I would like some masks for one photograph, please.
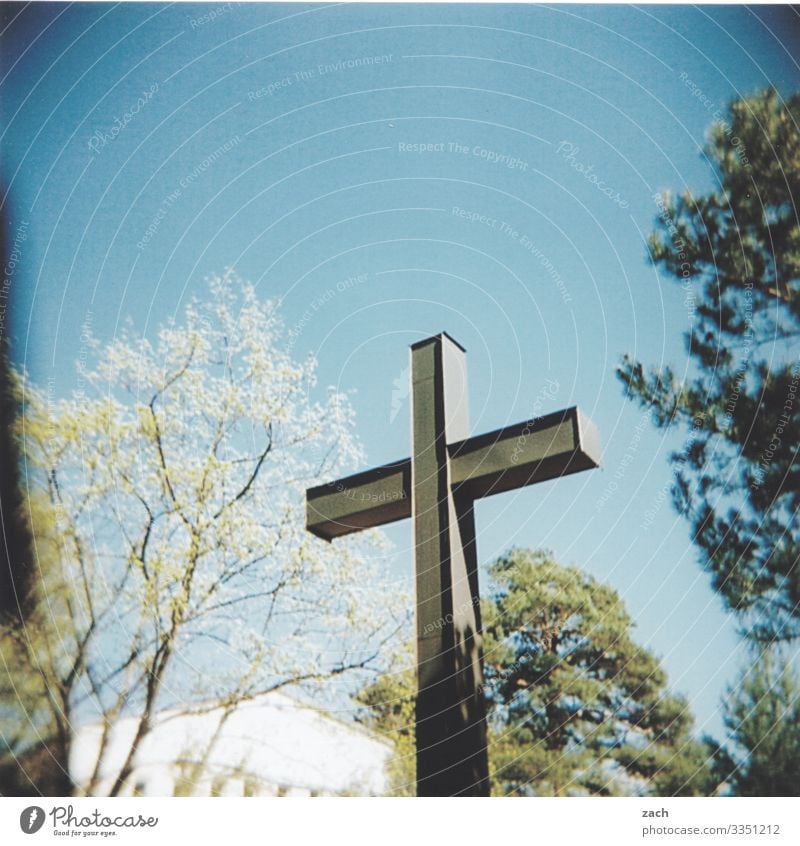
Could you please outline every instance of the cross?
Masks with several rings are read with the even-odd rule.
[[[476,499],[600,466],[599,436],[594,425],[575,407],[469,438],[465,350],[445,332],[411,346],[412,457],[307,490],[307,530],[326,540],[413,516],[415,551],[417,675],[416,733],[417,796],[489,795],[485,714],[482,692],[482,645],[473,503]]]

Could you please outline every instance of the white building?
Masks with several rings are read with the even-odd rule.
[[[387,791],[386,765],[392,750],[391,744],[355,724],[344,722],[280,693],[269,693],[240,706],[222,722],[222,707],[196,716],[167,711],[159,715],[153,728],[138,749],[133,773],[122,792],[126,795],[168,796],[177,795],[274,795],[384,795]],[[77,731],[70,758],[70,770],[75,785],[85,788],[91,778],[102,733],[101,725],[89,725]],[[114,730],[94,795],[107,795],[133,738],[137,721],[132,718],[121,720]]]

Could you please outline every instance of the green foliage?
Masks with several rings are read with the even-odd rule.
[[[686,301],[693,305],[693,322],[685,337],[695,376],[681,381],[669,367],[646,371],[642,364],[626,356],[617,372],[633,397],[650,409],[657,426],[682,425],[690,432],[684,448],[670,459],[676,474],[673,495],[677,509],[686,515],[714,585],[730,608],[738,612],[748,635],[759,640],[790,639],[800,634],[800,576],[796,515],[800,502],[800,371],[796,343],[800,330],[800,226],[794,200],[800,195],[800,93],[784,100],[773,90],[732,103],[730,121],[713,126],[706,152],[717,173],[718,188],[702,197],[688,193],[658,198],[660,218],[649,242],[652,261],[684,288]]]
[[[733,748],[734,767],[728,779],[735,794],[741,796],[800,796],[800,683],[789,662],[767,652],[759,656],[740,678],[737,686],[729,690],[725,712],[725,721]]]
[[[60,399],[42,391],[21,373],[16,378],[26,402],[16,426],[29,500],[42,503],[32,527],[38,579],[35,592],[20,618],[0,621],[0,777],[16,768],[21,780],[43,793],[121,794],[131,790],[139,749],[165,710],[180,708],[191,714],[211,700],[231,709],[262,694],[290,686],[316,695],[367,668],[397,627],[394,609],[404,598],[387,587],[377,573],[380,537],[371,532],[335,547],[310,539],[305,529],[305,488],[353,468],[362,454],[353,433],[353,413],[345,396],[332,390],[314,401],[315,361],[296,364],[275,303],[260,303],[253,288],[231,273],[210,280],[208,301],[189,303],[183,317],[160,328],[152,341],[126,331],[104,346],[90,337],[88,360],[81,365],[82,389]],[[48,757],[62,770],[71,759],[75,784],[55,789],[35,763]],[[136,730],[119,742],[115,729],[133,716]],[[86,723],[103,726],[97,734],[79,731]]]
[[[394,745],[394,752],[389,765],[389,779],[391,796],[415,796],[415,676],[413,668],[406,668],[394,672],[384,673],[371,685],[359,692],[355,699],[366,708],[365,720],[369,727],[387,737]]]
[[[502,795],[707,795],[715,790],[706,750],[691,736],[692,720],[685,701],[666,692],[666,677],[656,658],[631,640],[632,622],[616,592],[574,569],[560,566],[544,551],[514,550],[489,567],[496,591],[482,606],[485,642],[485,691],[489,708],[489,756],[493,794]],[[369,708],[367,722],[396,742],[395,787],[409,784],[412,778],[414,677],[410,670],[402,674],[386,675],[360,695],[361,702]]]
[[[489,570],[497,589],[484,611],[487,698],[490,702],[496,791],[503,794],[570,795],[613,795],[617,794],[684,795],[704,794],[712,789],[703,750],[691,735],[692,720],[685,701],[666,692],[666,677],[657,659],[631,639],[633,623],[616,592],[572,567],[561,567],[544,551],[515,550],[495,562]]]
[[[20,484],[18,440],[15,436],[19,423],[20,401],[20,381],[8,363],[7,338],[0,338],[0,468],[0,512],[3,528],[0,546],[0,796],[41,795],[67,795],[73,790],[68,771],[69,743],[69,709],[65,707],[64,688],[47,671],[59,659],[66,633],[61,630],[68,614],[61,582],[54,596],[48,596],[44,582],[52,584],[59,579],[59,554],[55,534],[55,517],[45,498],[28,490],[25,498]],[[65,666],[66,675],[72,667]]]

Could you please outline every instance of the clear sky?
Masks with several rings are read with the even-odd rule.
[[[668,454],[682,441],[654,430],[624,394],[613,370],[625,351],[648,363],[670,362],[683,373],[691,303],[679,285],[662,283],[647,262],[643,239],[658,214],[653,194],[666,189],[708,191],[714,176],[702,152],[705,130],[731,99],[774,84],[783,95],[798,88],[798,19],[788,9],[773,7],[438,5],[4,4],[0,39],[3,185],[14,232],[25,231],[13,277],[15,358],[62,395],[74,389],[82,323],[108,341],[127,318],[147,334],[205,288],[205,277],[231,266],[266,298],[280,298],[298,358],[312,352],[320,361],[320,383],[351,390],[370,467],[409,453],[408,399],[404,390],[409,344],[445,329],[468,349],[472,425],[474,434],[577,403],[596,421],[603,439],[605,468],[485,500],[477,505],[478,549],[484,563],[512,545],[549,547],[563,563],[574,563],[618,589],[637,622],[637,638],[661,655],[675,689],[688,695],[700,729],[720,732],[719,698],[746,656],[695,555],[686,525],[670,508]],[[388,529],[397,551],[386,567],[407,581],[412,569],[411,526],[404,522]]]

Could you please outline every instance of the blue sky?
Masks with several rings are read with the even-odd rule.
[[[408,401],[402,390],[410,343],[445,329],[467,348],[473,433],[578,403],[597,422],[604,443],[605,468],[482,501],[477,506],[479,555],[484,563],[512,545],[547,547],[618,589],[637,622],[638,639],[661,655],[674,688],[688,695],[700,728],[720,732],[719,697],[746,656],[689,543],[688,528],[669,506],[667,457],[681,437],[654,431],[614,378],[614,366],[626,351],[647,363],[670,362],[682,373],[691,307],[679,285],[662,283],[646,260],[644,240],[658,214],[653,194],[668,189],[706,191],[714,179],[701,150],[707,128],[732,98],[773,84],[785,95],[798,87],[798,30],[788,10],[773,7],[414,5],[144,4],[5,5],[1,41],[2,175],[13,232],[29,223],[15,276],[15,355],[41,383],[52,378],[59,394],[74,390],[82,324],[88,320],[101,340],[111,339],[126,318],[147,334],[204,289],[206,276],[232,266],[266,298],[280,298],[287,326],[298,328],[294,352],[319,358],[321,383],[352,390],[360,434],[372,466],[409,454]],[[388,529],[397,551],[387,568],[407,579],[412,569],[411,526],[401,523]]]

